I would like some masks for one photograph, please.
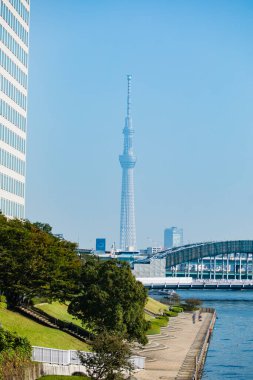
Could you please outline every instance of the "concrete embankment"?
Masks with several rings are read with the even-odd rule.
[[[133,374],[137,380],[196,380],[200,379],[202,368],[204,363],[210,337],[215,321],[215,312],[211,309],[204,309],[202,315],[202,320],[199,322],[197,317],[195,323],[193,323],[191,313],[181,313],[177,318],[170,318],[169,324],[166,328],[162,328],[161,334],[149,336],[149,343],[143,349],[139,351],[139,354],[146,357],[145,369]]]

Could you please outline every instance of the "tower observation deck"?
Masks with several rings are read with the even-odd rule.
[[[132,126],[131,109],[131,75],[128,75],[127,78],[128,85],[127,100],[127,115],[125,119],[125,126],[123,130],[124,139],[124,143],[123,154],[119,156],[119,160],[122,168],[122,180],[121,203],[120,226],[120,249],[123,250],[134,251],[136,248],[136,236],[135,221],[134,198],[134,175],[133,171],[135,166],[136,161],[136,157],[134,153],[133,146],[133,138],[134,130]]]

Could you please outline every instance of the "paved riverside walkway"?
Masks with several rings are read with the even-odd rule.
[[[192,313],[181,313],[176,317],[172,317],[170,318],[168,327],[161,329],[161,335],[149,335],[149,343],[142,349],[138,351],[138,354],[146,357],[145,369],[135,373],[134,376],[137,380],[175,380],[181,367],[180,373],[184,369],[186,361],[185,360],[189,355],[194,346],[194,355],[201,347],[201,339],[198,339],[204,337],[209,327],[212,317],[212,313],[202,313],[202,321],[198,321],[197,317],[194,325],[192,321]],[[186,379],[189,377],[181,377]]]

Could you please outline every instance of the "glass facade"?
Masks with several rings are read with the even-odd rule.
[[[183,229],[175,227],[171,227],[164,230],[164,248],[167,249],[180,246],[183,245]]]
[[[28,67],[29,24],[30,6],[30,1],[26,0],[0,0],[0,208],[3,214],[9,217],[25,218],[25,184],[26,162],[26,141],[27,119],[27,89]]]

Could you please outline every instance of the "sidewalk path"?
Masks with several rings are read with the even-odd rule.
[[[170,318],[168,327],[161,329],[161,334],[149,336],[149,342],[143,349],[138,351],[138,354],[146,357],[145,369],[134,374],[134,377],[138,380],[175,380],[180,368],[182,365],[194,341],[196,347],[196,341],[195,339],[200,330],[205,334],[212,318],[212,314],[206,313],[202,313],[202,321],[198,321],[197,318],[194,325],[192,321],[192,313],[180,313],[178,317]],[[202,326],[206,324],[206,328]]]

